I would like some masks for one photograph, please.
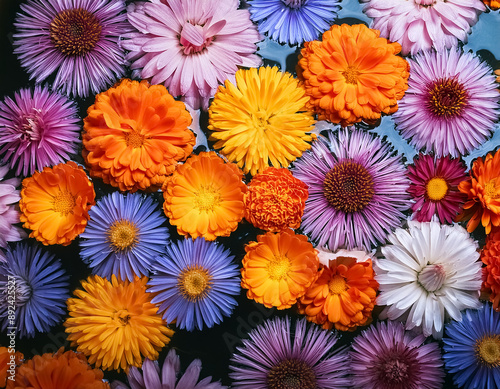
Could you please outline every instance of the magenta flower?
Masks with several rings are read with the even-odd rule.
[[[14,53],[18,55],[22,67],[26,68],[32,79],[39,83],[55,73],[53,88],[60,89],[66,94],[82,97],[88,96],[90,92],[97,93],[105,89],[124,74],[124,53],[118,46],[119,36],[132,30],[125,16],[125,2],[120,0],[29,0],[21,6],[22,13],[18,13],[15,24],[17,31],[14,35]]]
[[[122,47],[131,51],[127,56],[138,77],[151,80],[153,84],[163,83],[173,96],[182,96],[183,100],[195,109],[202,107],[207,110],[209,98],[213,97],[218,86],[228,79],[235,85],[235,74],[239,66],[256,67],[261,64],[261,58],[254,54],[257,48],[256,44],[261,38],[255,25],[251,22],[248,10],[238,10],[239,0],[211,1],[185,0],[152,0],[129,5],[128,12],[128,20],[138,31],[125,35],[129,39],[122,42]]]
[[[401,43],[403,55],[414,55],[421,51],[427,51],[433,48],[439,51],[457,46],[459,40],[465,43],[467,42],[467,36],[471,31],[471,27],[476,24],[480,13],[487,9],[481,0],[360,0],[366,4],[364,11],[373,21],[371,28],[380,30],[381,36],[387,38],[391,41]]]
[[[4,165],[0,167],[0,248],[7,248],[7,242],[11,242],[18,241],[26,237],[26,233],[21,228],[13,225],[21,222],[20,221],[19,216],[20,214],[17,207],[17,203],[20,199],[19,191],[15,188],[20,184],[20,178],[12,178],[2,181],[8,172],[8,166]]]
[[[53,92],[49,92],[48,88],[37,85],[33,91],[29,89],[22,89],[14,94],[14,99],[7,97],[4,102],[0,102],[0,153],[11,169],[16,168],[15,175],[31,175],[37,170],[41,171],[43,167],[55,165],[70,159],[69,154],[76,153],[79,142],[80,127],[76,104],[60,94]]]

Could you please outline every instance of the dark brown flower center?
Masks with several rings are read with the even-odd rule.
[[[428,100],[427,105],[432,113],[437,116],[447,118],[457,116],[461,114],[467,102],[468,97],[463,85],[459,83],[456,79],[441,79],[436,81],[428,87]]]
[[[316,380],[316,376],[312,368],[304,362],[296,359],[289,359],[281,362],[270,369],[267,375],[267,387],[270,389],[317,389]]]
[[[410,370],[408,365],[405,360],[400,360],[396,358],[385,360],[381,367],[380,372],[382,376],[383,382],[385,382],[389,385],[397,385],[397,387],[405,387],[403,386],[399,386],[407,382],[410,378]]]

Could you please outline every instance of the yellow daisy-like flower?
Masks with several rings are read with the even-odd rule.
[[[231,161],[235,163],[247,173],[254,175],[261,172],[271,164],[275,167],[286,167],[311,147],[310,142],[316,138],[314,134],[309,134],[315,122],[313,114],[304,108],[309,99],[298,81],[289,72],[281,73],[277,67],[263,67],[236,71],[236,86],[227,80],[225,86],[220,86],[209,109],[209,129],[213,132],[209,139],[217,141],[214,146]]]
[[[107,370],[127,371],[130,366],[142,367],[143,358],[154,360],[158,358],[159,352],[169,341],[174,332],[167,327],[161,316],[157,314],[157,308],[151,301],[153,294],[146,292],[147,277],[137,278],[132,282],[126,281],[119,281],[113,274],[111,282],[95,275],[82,282],[83,290],[74,291],[76,298],[70,298],[67,302],[70,317],[64,323],[71,345],[87,356],[90,363]]]

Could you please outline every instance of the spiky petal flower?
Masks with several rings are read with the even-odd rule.
[[[399,228],[388,237],[390,244],[382,247],[382,253],[386,258],[376,260],[374,267],[377,279],[380,285],[380,293],[377,299],[377,304],[387,306],[379,317],[393,320],[406,319],[406,329],[419,328],[425,336],[432,335],[436,338],[441,338],[445,319],[449,318],[460,320],[460,311],[469,308],[477,308],[481,305],[478,299],[481,285],[481,264],[478,260],[477,243],[471,239],[466,230],[458,225],[451,226],[441,225],[435,221],[423,223],[408,221],[408,230]]]
[[[495,123],[500,118],[500,108],[499,95],[491,67],[472,53],[464,53],[457,47],[440,53],[434,51],[422,53],[409,60],[411,69],[407,92],[399,104],[399,110],[392,116],[403,137],[408,140],[417,149],[424,148],[427,152],[434,151],[438,157],[450,154],[454,157],[466,154],[480,145],[490,135]]]
[[[20,222],[20,215],[17,204],[20,199],[19,191],[16,189],[20,183],[20,179],[16,178],[4,179],[9,170],[8,165],[0,165],[0,247],[5,248],[7,247],[7,242],[11,242],[18,241],[26,237],[26,233],[19,227],[14,225]]]

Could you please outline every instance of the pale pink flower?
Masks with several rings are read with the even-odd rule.
[[[26,237],[25,232],[19,227],[12,225],[20,222],[17,204],[20,199],[19,192],[16,188],[20,183],[20,178],[11,178],[4,181],[3,180],[9,170],[7,165],[0,166],[0,247],[5,248],[7,247],[7,242],[18,241]],[[0,261],[4,260],[4,257],[0,257]]]

